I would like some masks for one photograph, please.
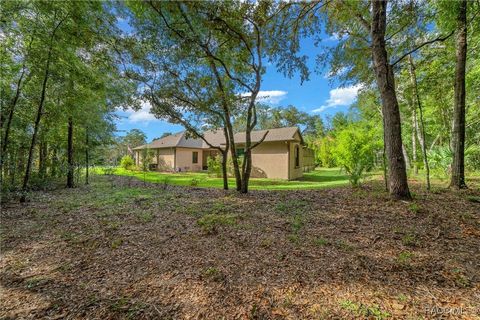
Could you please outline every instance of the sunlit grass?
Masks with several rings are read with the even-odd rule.
[[[304,173],[303,179],[289,181],[285,180],[261,178],[252,178],[250,182],[250,189],[255,190],[278,190],[301,189],[317,189],[349,185],[348,176],[338,168],[318,168],[312,171]],[[223,182],[222,178],[213,177],[204,172],[187,172],[171,173],[152,171],[147,172],[128,170],[121,168],[116,168],[114,174],[124,176],[130,176],[146,182],[159,183],[163,183],[175,185],[222,188]],[[229,184],[232,188],[235,184],[235,180],[229,177]],[[98,174],[103,174],[102,168],[97,168],[93,170]],[[368,178],[376,177],[376,174],[372,174]]]

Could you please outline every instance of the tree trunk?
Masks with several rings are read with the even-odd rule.
[[[236,149],[234,140],[233,135],[234,135],[232,127],[230,123],[227,127],[228,131],[230,148],[234,170],[234,172],[236,183],[236,189],[237,191],[241,191],[242,185],[242,177],[240,172],[240,168],[238,160],[236,153]]]
[[[222,173],[223,183],[223,187],[224,191],[229,189],[228,184],[228,172],[227,167],[228,155],[229,145],[228,132],[226,128],[224,128],[224,133],[226,146],[224,150],[222,152]]]
[[[73,188],[74,186],[74,173],[73,152],[73,120],[71,116],[70,116],[68,120],[68,131],[67,152],[67,187],[69,188]]]
[[[417,140],[418,124],[417,119],[416,108],[414,104],[412,104],[412,137],[411,135],[412,143],[412,154],[413,170],[415,175],[418,175],[418,169],[417,160],[418,162],[417,155]]]
[[[402,151],[405,161],[406,168],[411,168],[411,165],[409,161],[409,158],[407,150],[404,144],[402,142]]]
[[[85,128],[85,169],[85,184],[88,185],[89,183],[89,139],[88,128]],[[157,162],[158,164],[158,161]]]
[[[391,196],[398,199],[411,199],[407,179],[405,161],[402,151],[401,125],[400,114],[395,88],[393,69],[389,63],[385,43],[386,17],[387,1],[372,1],[372,16],[373,16],[371,28],[372,46],[372,54],[375,74],[376,72],[377,85],[380,91],[384,121],[384,128],[387,153],[387,157],[389,168],[389,188]]]
[[[8,116],[4,133],[2,148],[2,159],[5,154],[7,149],[9,134],[12,121],[15,109],[16,106],[21,92],[21,85],[25,72],[25,65],[24,65],[19,79],[17,83],[16,92],[11,105],[10,108]]]
[[[46,96],[46,90],[49,77],[50,69],[51,58],[53,45],[53,35],[52,37],[47,58],[44,77],[43,80],[40,99],[35,120],[31,142],[28,156],[26,165],[25,174],[22,187],[22,195],[20,199],[21,203],[26,201],[26,193],[30,177],[32,163],[36,141],[41,119],[43,113],[43,109]]]
[[[54,28],[51,35],[50,40],[46,63],[45,72],[42,84],[40,99],[37,110],[33,131],[25,172],[25,174],[22,186],[22,195],[19,202],[26,202],[26,193],[30,177],[32,163],[35,146],[39,127],[42,114],[43,114],[43,109],[46,96],[46,90],[49,77],[50,73],[50,66],[52,55],[53,46],[56,32],[60,26],[66,18],[66,17],[60,21]],[[56,19],[56,12],[54,17]]]
[[[3,139],[2,148],[2,159],[6,153],[8,142],[10,129],[15,109],[19,98],[21,93],[23,79],[25,75],[26,71],[26,67],[27,57],[34,39],[32,36],[28,45],[27,52],[25,55],[22,67],[22,71],[16,85],[16,91],[11,104],[8,116]],[[0,171],[3,164],[2,160],[0,160]],[[3,127],[3,118],[1,124]],[[3,103],[3,98],[2,101]]]
[[[251,164],[252,160],[251,159],[251,149],[246,147],[245,151],[243,163],[242,168],[242,185],[241,192],[244,193],[248,193],[248,188],[252,165]]]
[[[467,43],[467,0],[462,0],[459,2],[459,12],[457,18],[456,60],[454,99],[454,113],[452,139],[453,160],[450,187],[457,189],[466,188],[464,172],[465,133],[465,115],[466,111],[465,102],[466,91],[465,86],[466,61]]]
[[[426,150],[425,125],[423,117],[423,109],[418,90],[418,85],[415,71],[415,67],[413,62],[413,58],[409,55],[410,74],[411,76],[415,97],[419,110],[420,124],[419,126],[416,117],[416,109],[414,106],[415,120],[415,127],[416,133],[420,142],[422,153],[423,161],[426,173],[427,190],[430,190],[431,185],[430,184],[430,173],[427,152]]]
[[[39,175],[41,179],[44,179],[46,174],[46,167],[47,153],[48,151],[46,142],[41,142],[39,146]]]
[[[52,177],[56,177],[57,173],[58,164],[57,153],[57,149],[56,146],[53,150],[52,155],[50,171],[50,176]]]

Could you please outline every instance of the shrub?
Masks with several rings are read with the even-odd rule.
[[[434,175],[439,176],[448,176],[449,174],[451,163],[452,163],[453,155],[450,149],[450,147],[446,146],[438,146],[431,149],[428,153],[428,158],[431,170]]]
[[[335,146],[334,146],[332,151],[337,164],[343,168],[349,176],[350,183],[354,186],[358,185],[359,181],[363,176],[365,171],[369,170],[374,166],[375,156],[375,152],[380,148],[380,144],[372,131],[367,128],[361,127],[357,125],[351,125],[338,132]]]
[[[208,174],[212,176],[214,176],[218,178],[222,177],[222,156],[220,155],[215,156],[217,157],[207,157]]]
[[[126,156],[122,157],[120,164],[121,167],[127,170],[131,170],[134,165],[134,161],[130,155],[124,155]]]

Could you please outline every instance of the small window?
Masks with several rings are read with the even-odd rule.
[[[192,152],[192,162],[193,164],[197,164],[198,162],[198,152]]]
[[[295,166],[296,168],[300,167],[300,157],[299,146],[297,145],[296,144],[294,152],[295,160]]]

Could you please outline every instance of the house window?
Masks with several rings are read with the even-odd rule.
[[[300,156],[299,147],[300,146],[296,145],[294,150],[295,162],[295,167],[298,168],[300,167]]]
[[[244,156],[245,152],[244,148],[237,148],[236,150],[236,154],[237,158],[243,156]]]
[[[198,162],[198,152],[192,152],[192,162],[193,164],[197,164]]]

